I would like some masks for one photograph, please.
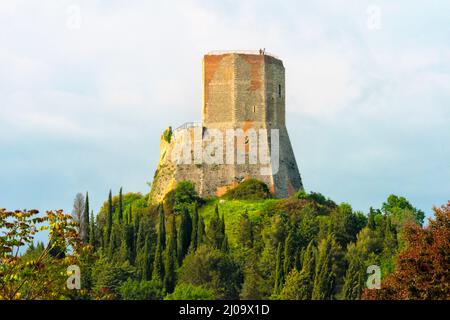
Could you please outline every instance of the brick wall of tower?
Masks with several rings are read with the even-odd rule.
[[[286,197],[299,189],[303,187],[294,154],[285,124],[285,71],[282,61],[268,55],[229,53],[231,54],[205,55],[203,61],[203,95],[202,118],[203,134],[209,130],[220,129],[225,137],[226,130],[240,128],[246,133],[251,129],[279,129],[280,147],[280,166],[277,174],[267,175],[261,175],[261,167],[268,165],[254,164],[249,164],[247,157],[245,164],[188,164],[178,165],[173,163],[169,156],[176,142],[175,138],[169,143],[161,142],[161,156],[155,176],[150,198],[151,203],[161,201],[166,193],[182,180],[189,180],[194,182],[197,190],[202,197],[219,196],[246,178],[255,178],[266,183],[273,194],[278,197]],[[193,138],[193,128],[186,129]],[[235,141],[235,151],[239,142]],[[223,150],[227,149],[224,140]],[[202,141],[204,148],[206,142]]]

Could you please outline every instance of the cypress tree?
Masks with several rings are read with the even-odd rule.
[[[136,243],[135,244],[136,250],[142,250],[145,245],[145,236],[144,225],[141,223],[139,223],[137,227]],[[136,226],[135,227],[136,229]]]
[[[368,217],[368,221],[367,225],[371,230],[375,230],[376,226],[375,219],[376,212],[371,206],[370,208]]]
[[[303,260],[306,248],[301,247],[303,248],[298,249],[296,254],[295,257],[294,267],[298,270],[301,271],[303,264]]]
[[[216,204],[215,211],[215,212],[212,218],[211,218],[208,230],[208,238],[213,248],[220,249],[221,249],[222,243],[223,243],[224,233],[223,234],[224,229],[223,220],[220,218],[218,210],[218,206]]]
[[[106,230],[105,245],[106,247],[109,243],[109,241],[111,236],[112,224],[113,214],[113,210],[112,193],[110,189],[109,193],[108,202],[108,208],[106,226]]]
[[[165,217],[164,210],[162,205],[160,205],[159,208],[159,227],[158,232],[159,232],[158,236],[159,236],[158,242],[160,247],[161,247],[161,252],[164,251],[164,250],[166,246],[166,238],[165,221]]]
[[[147,281],[151,279],[152,275],[151,263],[150,254],[150,240],[148,234],[145,238],[145,244],[142,250],[143,268],[142,270],[143,280]]]
[[[197,247],[198,247],[203,243],[205,236],[205,226],[204,221],[202,216],[199,216],[197,232]]]
[[[89,231],[90,227],[89,216],[89,197],[88,192],[86,192],[85,201],[85,205],[83,214],[82,225],[82,239],[84,243],[89,243]]]
[[[285,284],[284,288],[282,289],[281,296],[282,299],[297,300],[310,300],[312,296],[314,276],[315,260],[315,254],[313,242],[311,241],[308,245],[306,249],[303,254],[303,258],[302,267],[301,271],[298,271],[297,266],[293,268],[286,277]]]
[[[348,250],[350,255],[349,261],[349,265],[345,275],[343,289],[342,288],[343,298],[347,300],[354,300],[359,299],[364,285],[364,281],[363,264],[360,260],[357,254],[355,247],[353,243],[351,243]]]
[[[228,252],[229,248],[228,240],[226,235],[225,228],[225,223],[224,214],[222,214],[221,224],[221,228],[220,230],[221,234],[223,241],[222,239],[221,247],[220,247],[223,252]]]
[[[122,188],[121,186],[119,193],[119,208],[118,219],[119,223],[122,223],[123,217],[123,199],[122,192]]]
[[[300,274],[301,279],[300,294],[299,293],[300,299],[305,300],[309,300],[311,299],[314,286],[315,261],[315,248],[312,240],[308,245],[303,255],[302,268]]]
[[[285,241],[284,252],[284,267],[283,265],[284,270],[283,270],[285,275],[289,274],[289,273],[292,269],[294,266],[295,258],[295,254],[296,250],[295,249],[293,236],[291,231]]]
[[[335,275],[333,273],[332,249],[333,249],[335,240],[331,234],[327,238],[322,240],[319,246],[314,281],[314,286],[312,294],[312,300],[327,300],[332,299],[334,282]]]
[[[283,265],[282,256],[282,246],[281,241],[278,245],[276,257],[276,264],[275,277],[274,294],[277,295],[280,293],[283,287],[284,283]]]
[[[198,245],[198,230],[199,218],[197,205],[195,203],[194,210],[192,225],[192,231],[191,242],[191,246],[194,251],[197,249]]]
[[[228,253],[229,249],[229,247],[228,240],[226,235],[225,233],[221,247],[221,251],[225,253]]]
[[[253,247],[253,229],[251,221],[250,221],[247,209],[246,209],[244,213],[240,222],[239,242],[243,245],[249,247]]]
[[[176,222],[175,215],[173,215],[172,226],[172,230],[169,244],[166,250],[165,263],[164,286],[167,293],[172,293],[174,289],[175,285],[175,266],[177,258],[177,235]]]
[[[128,224],[132,224],[133,220],[132,211],[132,204],[130,204],[129,209],[128,220]]]
[[[181,219],[180,229],[180,233],[178,251],[178,261],[181,266],[182,262],[189,249],[192,233],[192,221],[189,213],[186,207],[185,209],[184,207]]]
[[[96,246],[96,242],[95,227],[95,223],[93,211],[91,211],[90,221],[89,234],[89,244],[95,248]]]
[[[146,261],[146,253],[148,250],[148,244],[146,249],[146,245],[147,243],[143,224],[139,224],[137,227],[137,233],[135,239],[134,248],[135,246],[135,264],[138,270],[141,280],[148,280],[148,278],[146,278],[146,270],[147,266]]]
[[[156,248],[153,266],[152,280],[159,281],[161,284],[164,278],[164,268],[162,258],[163,252],[162,254],[160,240],[158,237],[158,243]],[[146,253],[148,251],[148,247],[147,249]]]
[[[126,262],[128,259],[128,251],[126,239],[122,238],[124,239],[121,239],[121,243],[119,251],[119,261],[122,263]]]
[[[222,213],[221,223],[220,228],[220,232],[223,237],[225,236],[225,224],[224,213]]]
[[[164,279],[163,253],[165,248],[166,235],[165,226],[165,219],[164,210],[160,204],[159,211],[159,230],[157,243],[154,260],[153,267],[152,279],[158,281],[162,283]]]
[[[135,251],[134,247],[135,243],[134,238],[134,230],[133,226],[128,224],[124,224],[123,227],[123,240],[125,241],[127,250],[126,252],[127,256],[127,260],[132,264],[133,263],[135,258],[134,255],[134,251]]]
[[[122,231],[120,227],[117,223],[114,223],[112,228],[111,235],[109,242],[108,250],[109,256],[112,259],[115,255],[116,252],[120,249],[122,237]]]

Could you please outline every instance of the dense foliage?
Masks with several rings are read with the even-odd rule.
[[[301,191],[287,199],[272,199],[264,183],[250,179],[228,192],[224,197],[204,200],[199,198],[192,183],[184,181],[168,194],[162,204],[150,205],[147,197],[137,193],[121,193],[113,197],[111,192],[96,217],[89,213],[89,198],[77,195],[74,207],[78,236],[83,253],[71,254],[57,241],[50,241],[51,248],[42,244],[33,245],[32,236],[17,243],[6,237],[0,237],[3,250],[10,260],[2,260],[2,274],[17,263],[39,260],[43,251],[53,251],[51,259],[62,259],[69,257],[81,266],[82,274],[82,291],[78,294],[57,291],[57,298],[120,299],[135,300],[160,299],[316,299],[406,298],[421,299],[449,299],[449,224],[450,204],[435,211],[436,217],[426,228],[421,226],[425,213],[413,207],[405,198],[392,195],[377,209],[370,208],[369,213],[355,212],[348,203],[337,204],[319,193]],[[367,290],[367,266],[380,265],[383,285],[381,290]],[[14,281],[8,276],[1,281],[1,298],[22,298],[13,291]],[[30,246],[25,254],[12,259],[10,247],[19,244]],[[24,289],[19,289],[28,298],[51,298],[48,293],[30,294]],[[7,215],[3,218],[1,228],[15,228],[8,222],[12,213]],[[12,234],[33,234],[33,229],[25,229]]]
[[[258,180],[254,179],[247,179],[235,187],[229,190],[224,194],[223,198],[231,200],[258,200],[270,198],[271,195],[269,189],[266,184]]]
[[[387,277],[382,286],[381,290],[371,291],[365,290],[364,294],[366,298],[379,299],[450,299],[450,201],[440,208],[434,208],[435,215],[435,219],[430,219],[429,224],[426,228],[422,228],[416,224],[411,223],[407,225],[404,231],[406,240],[405,248],[401,251],[398,257],[395,271]]]

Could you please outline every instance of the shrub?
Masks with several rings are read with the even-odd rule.
[[[193,183],[186,180],[184,180],[179,182],[175,188],[166,194],[164,201],[165,208],[169,212],[174,212],[178,213],[182,212],[184,208],[190,209],[193,204],[202,202],[196,191]]]
[[[163,132],[163,139],[168,143],[172,142],[171,141],[172,134],[173,132],[172,133],[172,129],[173,128],[169,127]]]
[[[254,179],[249,179],[244,181],[234,188],[226,192],[223,197],[227,199],[234,200],[260,200],[270,198],[271,196],[268,186],[264,183],[258,180]]]
[[[162,299],[163,291],[160,284],[156,281],[140,281],[129,278],[120,286],[119,291],[121,298],[125,300],[157,300]]]
[[[323,207],[333,208],[337,206],[335,202],[321,194],[321,193],[314,192],[306,193],[305,191],[301,190],[297,192],[295,196],[297,199],[310,201],[316,203],[318,206]]]
[[[180,283],[190,284],[196,286],[203,286],[213,291],[215,299],[238,299],[243,279],[242,271],[239,265],[231,256],[216,249],[213,249],[205,245],[201,245],[197,250],[187,255],[179,272],[179,279]]]
[[[213,290],[205,288],[201,286],[197,286],[190,284],[182,284],[177,285],[173,293],[166,296],[163,300],[214,300],[214,294]]]

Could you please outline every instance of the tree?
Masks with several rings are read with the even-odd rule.
[[[274,291],[274,295],[278,295],[281,291],[283,287],[284,283],[284,271],[282,250],[282,246],[281,241],[278,245],[276,256],[276,261],[275,278]]]
[[[229,255],[218,250],[202,244],[195,252],[191,251],[186,257],[180,269],[179,275],[179,284],[191,284],[195,286],[202,286],[206,289],[213,290],[215,299],[238,299],[243,279],[242,271],[238,263]]]
[[[62,285],[68,278],[64,275],[68,264],[80,264],[79,259],[82,253],[89,250],[80,242],[77,224],[70,215],[66,214],[61,210],[55,211],[47,211],[45,215],[39,216],[38,210],[18,210],[10,212],[0,208],[0,300],[27,299],[61,299],[68,298],[72,295],[67,288]],[[36,255],[20,256],[20,251],[24,249],[24,246],[32,244],[37,233],[45,230],[49,230],[49,239],[52,239],[44,249],[43,243],[38,245]],[[64,251],[64,256],[56,259],[50,254],[53,249],[63,250],[69,246],[73,249],[69,252]]]
[[[191,245],[192,249],[195,250],[197,249],[199,237],[198,238],[199,226],[199,219],[198,208],[196,204],[194,207],[193,219],[192,222],[192,226]]]
[[[283,274],[287,276],[293,267],[294,267],[295,257],[297,251],[294,243],[294,239],[291,231],[285,241],[284,250]]]
[[[163,295],[163,290],[158,282],[152,281],[143,281],[133,280],[132,278],[128,278],[127,280],[120,285],[119,289],[120,297],[124,300],[158,300],[162,299]]]
[[[312,240],[308,245],[304,254],[302,265],[302,270],[298,271],[295,267],[287,274],[285,285],[281,293],[281,298],[288,300],[309,300],[312,298],[312,294],[314,286],[315,258],[315,248]]]
[[[180,283],[182,284],[177,285],[173,293],[170,294],[165,297],[164,300],[214,300],[214,291],[210,289],[207,289],[201,286],[197,286],[190,284],[186,284]]]
[[[308,300],[311,299],[314,285],[315,267],[315,262],[316,256],[315,258],[316,253],[313,241],[311,241],[306,249],[303,259],[301,272],[304,280],[303,285],[303,291],[301,295],[302,299]]]
[[[222,245],[225,236],[224,231],[224,223],[223,219],[221,219],[219,215],[218,206],[216,205],[213,217],[210,220],[208,231],[208,235],[207,236],[210,243],[214,248],[219,249],[223,246]]]
[[[249,247],[253,247],[253,227],[251,221],[250,221],[247,208],[242,216],[239,227],[239,242],[244,246]]]
[[[318,250],[317,261],[315,270],[314,285],[312,296],[312,300],[329,300],[333,298],[333,293],[335,278],[335,274],[333,271],[333,250],[336,246],[334,238],[331,234],[325,239],[323,239],[320,243]]]
[[[282,290],[280,295],[283,300],[304,300],[301,298],[304,298],[302,294],[303,288],[303,282],[304,280],[301,274],[296,268],[293,268],[288,274],[286,278],[286,282],[285,285]]]
[[[367,223],[367,219],[362,213],[358,212],[353,212],[352,207],[346,203],[342,203],[337,207],[333,210],[330,216],[330,231],[335,235],[336,241],[345,247],[349,243],[356,240],[356,237],[359,232]]]
[[[110,236],[110,238],[108,244],[108,257],[112,259],[117,258],[115,254],[117,252],[120,250],[122,239],[122,228],[117,222],[113,224],[112,229]]]
[[[113,217],[113,210],[114,212],[112,197],[112,193],[110,189],[108,199],[108,208],[106,222],[106,229],[105,242],[104,240],[105,246],[109,243],[109,241],[111,236]]]
[[[166,238],[165,219],[165,215],[164,210],[162,206],[159,206],[159,219],[158,238],[158,245],[160,246],[161,252],[164,251],[164,250],[166,246]]]
[[[83,214],[82,224],[81,225],[82,229],[81,236],[84,243],[88,243],[90,242],[89,238],[90,234],[90,224],[89,213],[90,215],[89,206],[89,196],[87,191],[86,193],[85,200],[85,204]]]
[[[72,216],[74,221],[78,223],[78,231],[81,235],[82,233],[83,216],[85,209],[85,200],[82,194],[81,193],[77,193],[74,200],[72,212]]]
[[[157,244],[157,237],[153,225],[147,223],[146,219],[139,219],[137,215],[134,226],[128,226],[131,230],[129,236],[129,242],[132,249],[130,255],[133,257],[129,260],[133,261],[137,269],[138,275],[141,280],[149,280],[152,278],[152,274],[154,267],[155,255],[157,248],[155,244]],[[158,264],[158,268],[162,267]]]
[[[224,238],[220,249],[221,249],[222,252],[227,253],[229,252],[229,247],[228,238],[226,234],[224,234]]]
[[[126,239],[122,238],[121,241],[119,252],[119,261],[122,263],[126,261],[129,261],[128,249]]]
[[[128,220],[128,224],[132,224],[133,222],[133,215],[132,208],[132,204],[130,204],[129,207]]]
[[[245,267],[244,274],[244,280],[240,294],[240,300],[260,300],[264,299],[268,296],[272,286],[266,286],[260,270],[258,266],[258,256],[254,253],[250,253]]]
[[[178,182],[177,186],[166,195],[164,199],[164,203],[169,212],[182,213],[184,209],[189,209],[193,205],[202,202],[198,195],[192,182],[185,180]]]
[[[127,258],[130,263],[134,263],[135,259],[135,254],[136,250],[135,245],[135,235],[134,226],[130,224],[126,223],[123,227],[123,239],[125,240],[127,248]]]
[[[123,217],[123,201],[122,190],[122,186],[119,191],[119,206],[118,219],[119,223],[122,223]]]
[[[94,282],[94,290],[103,300],[105,296],[109,298],[118,299],[120,296],[120,288],[122,284],[128,279],[134,276],[135,269],[127,263],[120,264],[112,262],[105,256],[101,255],[94,265],[92,271]]]
[[[450,288],[448,284],[450,283],[450,250],[450,201],[440,208],[433,208],[435,216],[434,219],[430,218],[428,227],[422,227],[414,223],[406,224],[404,232],[406,245],[397,258],[395,271],[386,278],[383,282],[380,290],[372,290],[366,289],[363,296],[367,299],[405,299],[450,300]]]
[[[237,186],[227,191],[223,196],[223,197],[227,199],[248,200],[258,200],[270,198],[271,196],[268,186],[264,182],[254,179],[247,179],[242,182]]]
[[[90,221],[89,234],[89,244],[93,247],[95,248],[97,239],[96,238],[96,230],[94,216],[93,211],[91,211]]]
[[[150,240],[149,235],[145,235],[145,243],[141,253],[142,261],[141,279],[144,281],[145,280],[149,280],[153,277],[152,272],[152,267],[150,253]],[[162,280],[163,273],[161,257],[162,253],[158,252],[159,255],[157,259],[155,255],[155,263],[158,263],[158,266],[156,268],[157,275],[155,279],[156,281]]]
[[[162,283],[164,280],[164,272],[163,255],[165,248],[166,237],[165,224],[165,218],[164,211],[160,205],[159,212],[159,224],[158,237],[156,249],[153,266],[152,280],[158,281]]]
[[[206,237],[205,226],[204,221],[202,216],[199,216],[199,221],[197,227],[197,249],[203,242],[204,244],[204,240]]]
[[[355,300],[359,299],[364,286],[365,272],[364,268],[365,266],[364,259],[362,256],[363,253],[359,252],[356,244],[350,243],[347,249],[347,259],[349,262],[348,268],[347,268],[344,280],[343,291],[343,298],[347,300]]]
[[[185,208],[184,207],[183,212],[181,217],[180,232],[179,242],[178,249],[178,263],[181,265],[182,262],[189,249],[192,233],[192,221],[189,213],[187,209]]]
[[[154,280],[162,283],[164,279],[164,272],[163,257],[163,253],[161,250],[161,246],[158,244],[156,248],[155,256],[153,265],[152,280]]]
[[[412,204],[405,198],[394,195],[390,195],[387,200],[387,201],[383,203],[382,207],[382,211],[388,216],[393,217],[396,223],[402,223],[405,219],[409,219],[409,216],[414,221],[422,225],[426,214],[422,211],[412,206]]]
[[[168,247],[166,248],[165,263],[164,286],[167,293],[172,293],[175,287],[176,279],[175,272],[177,257],[177,232],[175,215],[173,215],[171,235]]]

